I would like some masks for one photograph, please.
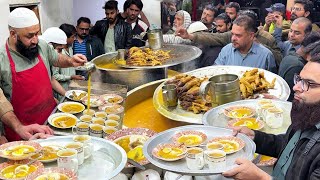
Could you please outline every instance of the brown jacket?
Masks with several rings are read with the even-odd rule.
[[[203,45],[214,46],[224,46],[230,43],[231,43],[231,35],[232,37],[231,31],[227,31],[229,32],[221,33],[216,33],[198,32],[193,34],[194,36],[193,42]],[[259,44],[260,43],[269,49],[273,54],[275,58],[277,65],[278,67],[282,59],[282,56],[280,48],[278,47],[274,38],[272,35],[262,29],[259,29],[256,33],[256,40]]]
[[[13,111],[13,108],[11,104],[6,98],[4,95],[4,94],[1,88],[0,89],[0,120],[4,114],[10,111]]]

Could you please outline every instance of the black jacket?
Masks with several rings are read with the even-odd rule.
[[[315,138],[315,134],[319,135],[320,131],[314,126],[310,131],[311,132],[309,136],[305,138],[300,139],[297,143],[296,148],[294,152],[292,161],[289,167],[285,176],[285,179],[292,180],[320,180],[320,138]],[[263,133],[264,132],[255,131],[255,136],[254,141],[257,147],[256,152],[262,154],[274,157],[279,157],[282,152],[292,137],[294,133],[290,126],[286,134],[275,135]],[[273,177],[274,179],[278,179],[277,177]]]
[[[97,37],[91,36],[90,35],[87,37],[86,46],[86,56],[88,61],[90,61],[94,58],[105,53],[105,51],[102,42]],[[74,48],[73,46],[73,50],[74,52]]]
[[[116,24],[114,28],[114,33],[115,31],[114,37],[116,51],[118,49],[127,49],[131,48],[132,38],[132,31],[131,26],[127,23],[118,15]],[[93,35],[97,36],[102,42],[103,44],[105,41],[105,37],[107,33],[109,27],[109,23],[107,19],[102,19],[104,20],[97,21],[96,23],[91,29],[90,33]]]

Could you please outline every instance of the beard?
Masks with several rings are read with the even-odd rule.
[[[293,21],[298,18],[296,14],[292,13],[294,14],[291,14],[290,20]]]
[[[35,47],[28,47],[24,45],[22,41],[18,37],[16,45],[17,52],[18,52],[25,57],[31,61],[33,61],[38,55],[39,54],[38,49],[38,45],[37,43]]]
[[[88,36],[88,34],[80,34],[82,35],[78,34],[78,36],[82,39],[86,39]]]
[[[292,124],[292,129],[296,131],[297,130],[302,130],[302,131],[310,128],[316,125],[316,124],[320,122],[319,118],[320,116],[320,102],[319,102],[312,104],[301,103],[297,100],[294,99],[292,102],[291,118]]]

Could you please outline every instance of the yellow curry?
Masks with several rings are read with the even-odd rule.
[[[59,173],[47,173],[49,174],[45,174],[37,177],[35,180],[58,180],[56,179],[63,180],[69,180],[70,178],[63,174]]]
[[[76,125],[76,121],[77,121],[76,119],[68,116],[62,116],[58,117],[52,120],[53,125],[58,128],[69,128],[75,125]]]
[[[230,117],[237,118],[242,118],[251,116],[253,113],[251,109],[247,108],[243,107],[245,108],[237,108],[232,110],[228,112],[228,116]]]
[[[17,145],[19,146],[11,147],[3,151],[3,154],[7,156],[21,157],[25,156],[29,156],[30,154],[35,152],[37,150],[33,147],[28,145]]]
[[[138,162],[144,160],[145,160],[145,156],[143,154],[143,144],[144,142],[139,141],[139,138],[136,140],[138,141],[132,142],[130,140],[130,135],[128,135],[120,138],[114,141],[114,142],[120,146],[126,151],[128,158],[132,159]],[[147,137],[143,136],[137,135],[133,135],[136,137],[138,137],[140,136],[140,139],[147,139]],[[138,142],[140,143],[135,143]]]
[[[67,113],[72,113],[70,114],[74,113],[78,113],[83,111],[84,109],[84,107],[80,104],[66,104],[61,107],[61,111]]]
[[[174,159],[178,158],[184,153],[183,149],[175,147],[172,148],[166,147],[162,149],[158,152],[158,156],[162,158],[170,160],[170,159]]]
[[[33,172],[37,170],[37,167],[33,165],[26,165],[22,166],[23,168],[19,168],[19,172],[17,169],[16,172],[18,173],[15,173],[15,169],[19,166],[21,167],[21,165],[22,164],[14,164],[16,165],[12,165],[5,168],[1,171],[1,175],[6,178],[9,179],[23,178],[27,176]]]
[[[255,118],[243,118],[245,119],[241,119],[234,123],[233,122],[233,126],[245,126],[251,129],[255,130],[260,129],[260,126],[258,120],[257,122]]]
[[[191,134],[189,135],[184,135],[178,138],[178,142],[181,144],[185,144],[187,146],[195,146],[201,144],[203,140],[201,136]]]
[[[222,144],[223,144],[224,148],[223,150],[227,153],[231,153],[237,151],[239,148],[239,144],[237,142],[228,140],[219,140],[221,141],[217,141]]]

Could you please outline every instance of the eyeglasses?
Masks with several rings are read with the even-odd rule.
[[[303,11],[303,9],[301,8],[293,7],[292,6],[291,11]]]
[[[319,87],[320,85],[320,84],[311,82],[307,80],[301,78],[300,75],[296,74],[294,74],[294,83],[295,85],[300,82],[301,82],[301,87],[303,91],[308,91],[311,86],[311,88],[314,87]]]

